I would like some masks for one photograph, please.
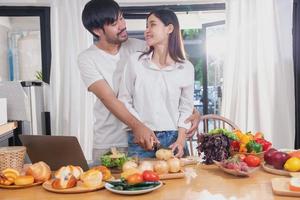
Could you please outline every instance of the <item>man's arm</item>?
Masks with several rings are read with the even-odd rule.
[[[157,139],[153,131],[148,128],[131,114],[127,109],[122,102],[117,99],[114,93],[111,88],[107,83],[105,80],[99,80],[90,85],[88,89],[92,92],[99,98],[109,111],[113,113],[117,118],[130,127],[135,135],[135,142],[137,143],[143,148],[147,150],[151,150],[153,146],[153,138],[155,143],[156,141],[157,143]]]

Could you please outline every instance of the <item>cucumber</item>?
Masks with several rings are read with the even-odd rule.
[[[138,190],[142,190],[152,188],[157,186],[161,183],[159,182],[145,182],[134,184],[129,184],[123,181],[108,181],[109,185],[110,184],[114,186],[111,188],[118,190],[127,190],[131,191]]]

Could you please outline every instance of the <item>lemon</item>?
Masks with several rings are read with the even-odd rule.
[[[285,170],[295,172],[300,171],[300,158],[294,157],[292,157],[288,159],[284,165],[284,168]]]

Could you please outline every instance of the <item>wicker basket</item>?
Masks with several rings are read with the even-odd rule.
[[[10,147],[0,147],[0,171],[1,171],[7,168],[11,168],[21,171],[23,167],[25,155],[26,153],[26,147],[22,146],[14,146]]]
[[[259,157],[261,161],[264,161],[264,155],[265,151],[258,153],[242,153],[234,151],[230,151],[231,156],[233,156],[237,154],[243,154],[247,156],[249,155],[253,155]]]

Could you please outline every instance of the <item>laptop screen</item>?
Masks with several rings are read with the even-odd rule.
[[[37,163],[35,162],[43,161],[47,163],[50,167],[52,171],[58,170],[60,167],[68,165],[80,166],[84,171],[88,170],[88,165],[80,145],[76,137],[72,136],[58,136],[36,135],[18,135],[23,145],[26,146],[27,153],[32,163]]]

